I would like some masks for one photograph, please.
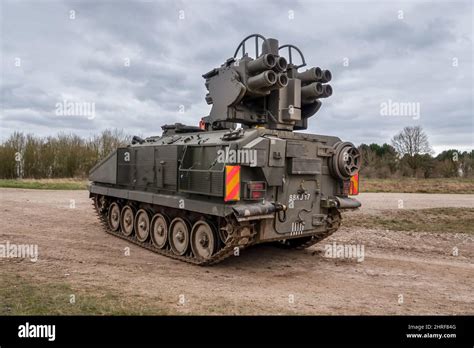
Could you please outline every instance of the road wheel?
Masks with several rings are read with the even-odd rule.
[[[136,214],[135,219],[135,230],[138,241],[143,242],[145,242],[148,238],[150,234],[150,221],[149,214],[144,209],[140,209]]]
[[[120,225],[120,209],[119,205],[115,202],[114,202],[109,207],[107,219],[109,228],[113,231],[117,231],[119,229]]]
[[[134,210],[128,205],[127,205],[122,208],[120,221],[121,223],[121,227],[122,233],[126,236],[131,236],[134,230]]]
[[[215,229],[205,221],[199,221],[194,224],[191,234],[191,247],[194,254],[196,258],[201,259],[210,259],[215,252],[217,247]]]
[[[153,216],[151,224],[151,237],[153,244],[157,247],[161,249],[165,247],[168,237],[168,219],[163,215],[158,213]]]
[[[170,223],[169,234],[169,241],[172,251],[177,255],[184,255],[189,248],[190,234],[189,224],[185,220],[181,218],[176,218]]]

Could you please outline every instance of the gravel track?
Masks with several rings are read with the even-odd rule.
[[[117,291],[124,297],[131,298],[138,295],[151,301],[159,301],[159,306],[184,314],[473,314],[474,298],[472,289],[474,245],[472,236],[458,233],[395,232],[373,229],[351,229],[343,227],[330,238],[304,251],[289,251],[263,245],[250,248],[218,265],[210,267],[198,267],[157,255],[102,232],[86,191],[63,191],[0,189],[0,209],[1,213],[0,242],[39,244],[39,259],[35,264],[27,260],[0,259],[2,269],[30,277],[37,282],[61,281],[95,292],[107,289]],[[359,196],[363,204],[362,213],[379,212],[383,209],[397,209],[401,198],[405,209],[440,207],[474,207],[474,195],[438,194],[408,194],[366,193]],[[365,256],[362,262],[352,259],[325,258],[325,246],[334,244],[363,244]],[[452,256],[453,247],[459,248],[459,256]],[[130,247],[130,256],[124,256],[124,247]],[[178,302],[181,294],[186,300],[184,305]],[[400,295],[404,296],[403,303],[399,303]]]

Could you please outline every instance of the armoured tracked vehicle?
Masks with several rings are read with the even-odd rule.
[[[323,100],[332,94],[330,71],[318,67],[302,70],[307,64],[300,48],[289,44],[280,46],[277,40],[254,34],[245,38],[238,46],[233,57],[228,59],[220,66],[203,75],[208,92],[205,99],[212,106],[209,115],[202,118],[198,127],[176,124],[163,126],[162,135],[142,139],[135,136],[129,146],[119,148],[95,166],[90,173],[90,194],[99,218],[107,232],[162,255],[200,265],[213,264],[238,253],[241,249],[257,243],[271,243],[290,248],[305,248],[329,236],[339,228],[341,221],[340,210],[358,208],[360,203],[349,196],[350,190],[357,189],[357,178],[360,165],[360,153],[353,144],[332,136],[308,134],[294,131],[307,129],[308,119],[319,111]],[[252,45],[253,55],[247,50]]]

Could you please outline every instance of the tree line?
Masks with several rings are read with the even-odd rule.
[[[436,156],[432,156],[433,152],[429,143],[427,135],[419,125],[415,127],[406,127],[392,138],[391,144],[384,143],[383,145],[375,144],[361,144],[359,147],[362,159],[362,164],[361,175],[370,178],[394,178],[407,177],[430,178],[467,177],[474,177],[474,150],[468,151],[459,151],[455,149],[445,150]]]
[[[116,148],[130,143],[131,137],[116,129],[112,130],[108,129],[97,135],[90,138],[83,138],[73,134],[60,134],[56,136],[40,137],[19,132],[15,132],[5,141],[0,146],[0,178],[8,179],[17,178],[86,178],[89,171],[97,162],[105,157]]]
[[[56,136],[40,137],[19,132],[15,132],[6,140],[0,144],[0,178],[6,179],[21,178],[85,178],[92,167],[116,148],[130,143],[131,137],[121,130],[113,129],[108,129],[97,135],[89,138],[83,138],[73,134],[60,134]],[[372,178],[420,177],[424,178],[439,177],[474,177],[474,150],[461,152],[454,149],[445,151],[436,156],[432,156],[432,151],[426,135],[421,127],[406,127],[392,138],[391,144],[361,144],[359,148],[362,160],[361,176]]]

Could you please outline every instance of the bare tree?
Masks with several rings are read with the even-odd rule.
[[[414,127],[406,127],[399,133],[392,138],[392,144],[395,149],[402,158],[402,161],[405,162],[412,171],[412,175],[416,175],[418,170],[421,169],[425,171],[425,177],[430,169],[430,164],[427,160],[432,152],[433,152],[429,144],[428,138],[426,134],[420,126],[416,126]]]
[[[392,145],[401,156],[407,155],[411,157],[422,154],[430,154],[433,152],[429,144],[428,137],[420,126],[413,127],[406,127],[399,133],[392,138]]]

